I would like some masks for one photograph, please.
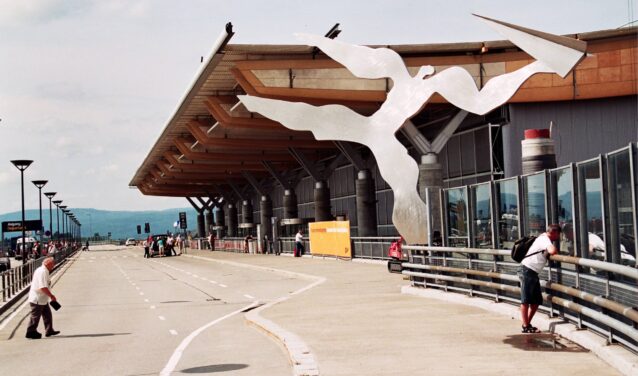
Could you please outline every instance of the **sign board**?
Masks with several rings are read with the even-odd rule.
[[[187,223],[186,212],[179,212],[179,225],[180,229],[186,229],[187,227]]]
[[[2,223],[2,232],[22,232],[22,221],[6,221]],[[42,226],[42,222],[39,220],[25,220],[24,223],[25,224],[24,229],[26,231],[37,231],[41,230]]]
[[[350,227],[349,221],[326,221],[324,222],[315,222],[309,224],[309,228],[310,250],[313,255],[327,255],[345,258],[352,258],[351,248]]]

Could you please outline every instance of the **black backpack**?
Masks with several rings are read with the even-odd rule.
[[[543,252],[543,250],[527,255],[529,249],[532,245],[536,239],[536,236],[525,236],[515,241],[515,242],[512,248],[511,254],[511,258],[515,261],[519,263],[524,259],[533,255]]]

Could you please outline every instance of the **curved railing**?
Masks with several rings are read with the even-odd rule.
[[[556,255],[550,257],[550,263],[540,275],[542,285],[546,291],[542,309],[551,316],[559,316],[574,323],[579,327],[587,328],[606,337],[608,341],[621,343],[634,352],[638,352],[638,297],[638,269],[632,267],[601,261],[569,256]],[[404,275],[408,275],[416,286],[431,287],[449,291],[458,292],[519,305],[520,288],[517,274],[519,265],[510,259],[510,250],[419,246],[403,246],[408,252],[409,261],[402,264]]]

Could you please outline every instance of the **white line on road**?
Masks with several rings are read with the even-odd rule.
[[[167,376],[171,374],[174,370],[180,359],[182,355],[185,350],[195,337],[208,328],[224,320],[251,308],[258,304],[258,302],[254,302],[238,310],[232,312],[209,323],[199,328],[187,336],[180,344],[175,350],[171,357],[165,366],[159,374],[163,376]]]
[[[216,284],[217,282],[213,280],[210,280],[210,283]]]
[[[169,329],[169,333],[176,336],[178,334],[176,330],[171,329],[170,331]]]
[[[244,294],[244,298],[245,297],[249,299],[255,299],[254,297],[248,294]]]
[[[222,284],[220,283],[219,286],[225,288],[228,286],[224,284]]]
[[[163,316],[158,316],[159,319],[163,321],[164,321],[167,319]]]

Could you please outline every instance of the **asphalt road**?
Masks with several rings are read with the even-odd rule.
[[[291,369],[287,357],[277,344],[261,332],[245,324],[242,310],[256,302],[267,302],[288,294],[295,289],[308,285],[307,281],[266,272],[204,262],[185,257],[172,257],[144,259],[139,247],[112,251],[94,251],[80,253],[52,289],[63,308],[54,314],[54,328],[62,332],[59,336],[34,340],[24,339],[28,317],[28,307],[24,309],[0,331],[0,374],[25,375],[64,375],[79,374],[102,375],[148,375],[172,370],[185,373],[207,373],[228,372],[234,375],[290,375]],[[184,339],[191,340],[184,347]],[[198,333],[192,333],[208,324]],[[45,331],[41,322],[40,331]]]

